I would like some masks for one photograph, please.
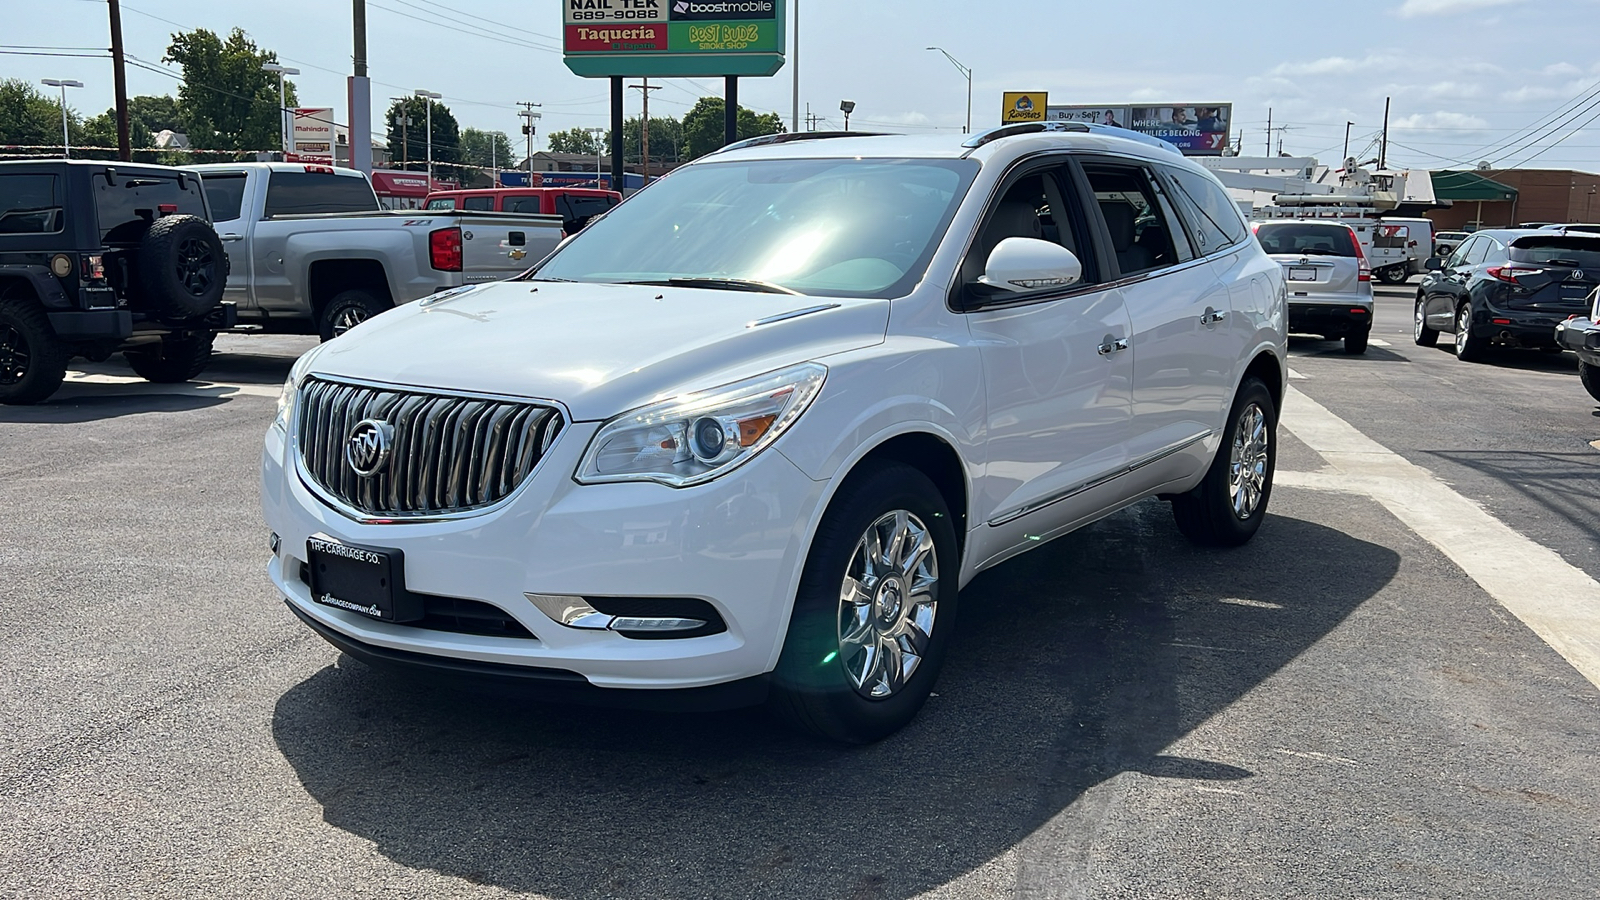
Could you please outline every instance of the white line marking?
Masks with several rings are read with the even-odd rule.
[[[1361,764],[1355,760],[1311,751],[1295,751],[1283,748],[1277,748],[1276,752],[1296,757],[1321,761],[1329,761],[1359,767]]]
[[[1390,347],[1392,344],[1381,339],[1369,338],[1369,343],[1371,346],[1384,347]]]
[[[1325,459],[1334,472],[1277,472],[1274,481],[1287,486],[1367,494],[1413,531],[1439,549],[1506,609],[1516,616],[1588,680],[1600,688],[1600,584],[1551,550],[1525,537],[1418,466],[1376,442],[1293,387],[1286,396],[1282,421],[1286,428]]]
[[[1291,368],[1288,371],[1290,380],[1309,380],[1310,376],[1301,373]]]

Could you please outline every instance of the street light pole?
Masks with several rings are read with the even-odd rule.
[[[967,95],[966,122],[963,133],[971,133],[971,117],[972,83],[973,70],[959,62],[947,51],[940,47],[932,46],[925,49],[940,52],[963,74],[967,81]]]
[[[83,83],[73,80],[42,79],[42,84],[60,88],[63,135],[63,152],[64,158],[70,158],[70,145],[69,122],[65,94],[66,87],[83,88]]]
[[[595,187],[598,189],[602,187],[600,176],[602,164],[602,156],[605,143],[603,139],[606,129],[598,127],[590,127],[585,130],[594,136],[594,143],[596,150],[596,176]]]
[[[433,101],[442,98],[442,94],[420,89],[414,90],[414,95],[425,100],[427,111],[426,125],[427,133],[427,152],[426,171],[430,192],[432,188],[433,175],[432,170],[432,139],[431,116]]]
[[[854,111],[856,104],[854,101],[846,100],[841,100],[840,107],[844,117],[844,131],[849,132],[849,127],[848,123],[850,114]]]
[[[292,126],[289,119],[289,112],[286,99],[286,76],[300,74],[300,70],[274,63],[265,63],[260,67],[264,71],[278,75],[280,91],[280,139],[282,152],[286,154],[292,151]]]

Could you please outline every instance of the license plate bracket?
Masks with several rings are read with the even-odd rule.
[[[1593,285],[1579,283],[1577,284],[1561,284],[1559,292],[1561,299],[1566,300],[1582,300],[1587,299],[1594,289]]]
[[[1287,280],[1292,281],[1304,281],[1313,282],[1317,280],[1316,269],[1310,268],[1292,267],[1288,269]]]
[[[307,556],[312,598],[317,603],[389,622],[402,623],[420,620],[424,614],[422,597],[406,590],[404,582],[404,556],[401,550],[351,544],[318,533],[307,539]]]

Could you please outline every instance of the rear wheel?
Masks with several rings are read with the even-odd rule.
[[[1393,285],[1398,284],[1402,284],[1406,281],[1410,274],[1405,266],[1392,266],[1378,271],[1378,278],[1384,283]]]
[[[1366,353],[1369,337],[1369,330],[1347,332],[1343,339],[1343,352],[1348,355],[1358,355]]]
[[[388,308],[386,304],[366,290],[353,289],[337,293],[325,306],[319,325],[319,332],[322,340],[327,341],[339,336]]]
[[[1578,365],[1578,373],[1582,383],[1585,388],[1595,400],[1600,401],[1600,370],[1580,359]]]
[[[1463,361],[1475,362],[1482,361],[1487,355],[1488,348],[1486,339],[1471,334],[1471,310],[1470,303],[1463,303],[1458,309],[1455,322],[1454,348],[1456,357]]]
[[[208,366],[213,350],[214,334],[206,333],[199,336],[179,337],[168,335],[163,337],[160,343],[126,350],[124,356],[135,373],[146,380],[157,383],[177,383],[192,380]]]
[[[902,464],[870,464],[850,477],[825,514],[808,555],[774,682],[770,707],[790,724],[823,738],[849,743],[865,743],[884,738],[909,722],[925,702],[940,669],[956,613],[958,560],[951,516],[936,486],[922,472]]]
[[[1420,296],[1416,299],[1414,315],[1414,343],[1419,346],[1428,347],[1435,346],[1439,335],[1438,331],[1428,326],[1426,320],[1424,299]]]
[[[64,378],[69,352],[57,339],[45,314],[30,297],[11,296],[0,298],[0,403],[20,405],[36,403],[47,398],[59,388]]]
[[[1247,543],[1259,528],[1269,502],[1275,468],[1276,409],[1270,393],[1262,382],[1251,377],[1241,385],[1215,458],[1201,483],[1189,492],[1172,498],[1172,508],[1179,530],[1194,543],[1215,546],[1235,546]]]

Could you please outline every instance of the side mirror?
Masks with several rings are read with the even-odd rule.
[[[1424,261],[1424,269],[1428,271],[1438,271],[1443,269],[1443,260],[1437,256],[1432,256]]]
[[[1036,238],[1010,237],[999,242],[988,257],[984,275],[978,279],[978,283],[997,292],[1028,293],[1063,288],[1078,282],[1082,276],[1082,264],[1071,251],[1055,243]]]

